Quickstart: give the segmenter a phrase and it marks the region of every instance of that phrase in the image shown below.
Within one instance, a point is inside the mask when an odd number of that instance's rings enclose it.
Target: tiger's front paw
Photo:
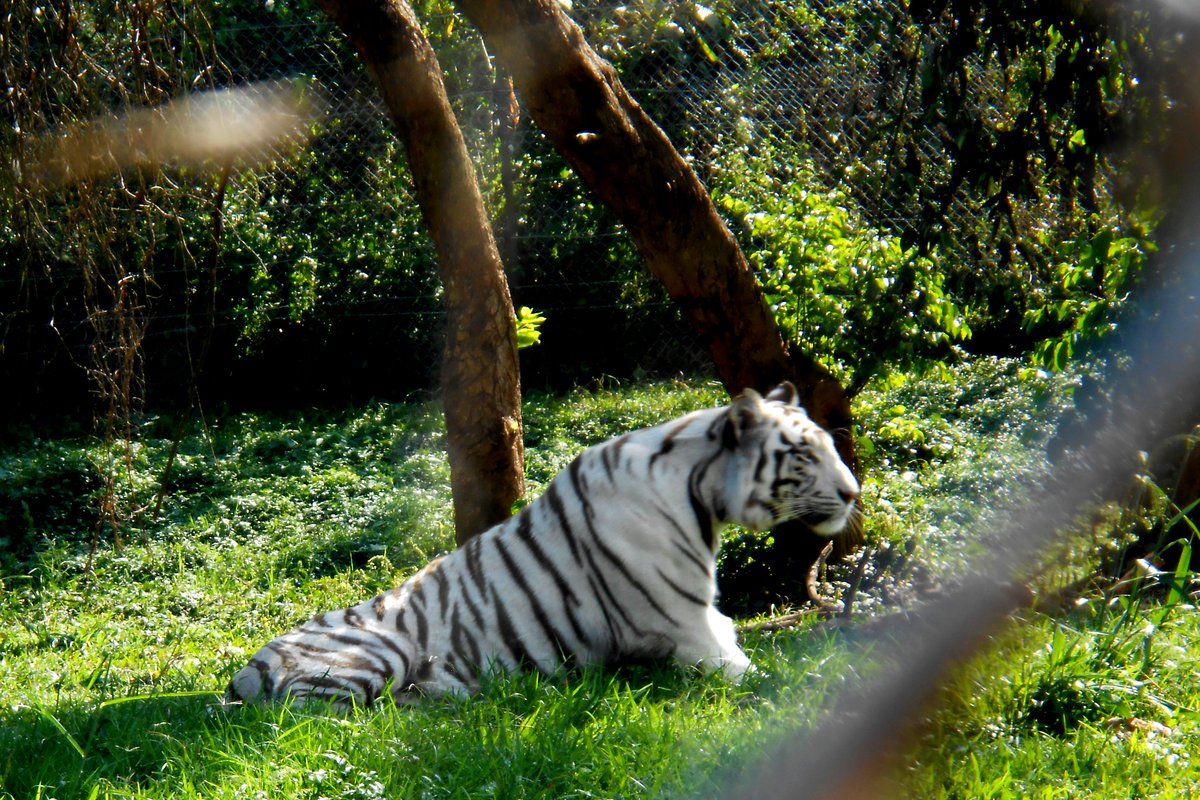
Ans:
[[[719,671],[724,679],[735,684],[740,683],[745,676],[754,672],[755,668],[746,654],[739,649],[717,655],[703,657],[692,664],[706,674]]]
[[[754,668],[747,655],[738,648],[717,653],[702,655],[694,651],[690,653],[676,651],[674,660],[682,666],[699,669],[702,673],[707,674],[719,671],[724,678],[733,683],[739,683],[747,673],[753,672]]]
[[[743,651],[738,650],[733,654],[728,655],[722,658],[721,671],[726,680],[736,684],[740,683],[749,675],[753,674],[757,669]]]

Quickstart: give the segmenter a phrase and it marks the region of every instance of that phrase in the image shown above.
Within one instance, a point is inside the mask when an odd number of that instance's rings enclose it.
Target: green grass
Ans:
[[[284,706],[223,711],[214,703],[228,678],[266,640],[321,609],[339,607],[393,585],[454,541],[439,411],[431,404],[394,404],[304,416],[231,415],[185,437],[160,516],[152,513],[169,446],[169,422],[146,419],[138,446],[108,450],[85,438],[10,432],[0,469],[0,797],[472,798],[713,796],[788,734],[815,725],[825,708],[860,677],[886,673],[866,629],[813,627],[747,636],[746,647],[760,671],[739,688],[656,664],[554,677],[527,675],[499,679],[480,696],[338,715]],[[1187,594],[1147,591],[1142,598],[1108,606],[1096,598],[1056,617],[1031,611],[996,635],[993,647],[957,672],[904,758],[899,780],[912,797],[1187,797],[1200,792],[1191,753],[1198,751],[1197,624]],[[1011,362],[981,361],[948,381],[896,378],[859,399],[870,542],[913,554],[904,570],[882,561],[855,608],[876,615],[916,601],[913,585],[952,573],[976,547],[963,526],[988,514],[1000,489],[1009,493],[1044,470],[1043,445],[1069,398],[1069,381],[1022,380]],[[526,398],[527,475],[534,494],[580,450],[616,433],[723,401],[718,386],[695,380]],[[109,528],[100,528],[101,545],[91,553],[102,472],[115,470],[124,546],[114,547]],[[828,589],[845,587],[848,566],[830,569]],[[1091,555],[1084,547],[1069,554],[1083,563]]]
[[[1200,663],[1200,622],[1191,606],[1166,607],[1157,601],[1133,602],[1095,608],[1088,606],[1060,618],[1031,613],[1010,624],[989,652],[961,670],[946,690],[944,702],[924,729],[922,742],[909,753],[905,769],[910,795],[924,798],[1189,798],[1200,795],[1200,764],[1192,763],[1200,740],[1200,690],[1195,679]]]

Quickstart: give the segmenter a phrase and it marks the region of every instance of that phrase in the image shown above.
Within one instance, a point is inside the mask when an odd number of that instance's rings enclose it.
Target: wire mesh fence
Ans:
[[[96,21],[43,13],[27,2],[9,20],[8,82],[22,83],[20,43],[52,60],[6,105],[12,128],[4,147],[21,164],[31,135],[117,107],[153,104],[187,91],[301,77],[325,109],[312,141],[266,165],[233,170],[216,209],[212,172],[152,168],[122,179],[116,190],[99,185],[69,193],[16,189],[7,247],[15,267],[0,275],[0,290],[12,299],[3,310],[5,359],[44,365],[56,358],[88,363],[80,348],[94,336],[84,321],[116,307],[143,275],[137,303],[148,373],[165,386],[192,381],[171,368],[200,338],[222,348],[243,378],[266,373],[319,397],[322,383],[361,384],[361,397],[429,386],[436,371],[441,311],[432,253],[404,167],[404,159],[371,80],[329,20],[299,4],[267,3],[183,13],[168,4],[163,19],[129,17],[142,42],[115,29],[73,47],[86,79],[72,84],[54,62],[51,34]],[[889,0],[850,4],[833,0],[791,4],[755,0],[713,10],[694,3],[630,5],[578,2],[571,11],[594,46],[618,65],[624,81],[710,186],[736,194],[730,153],[748,153],[760,163],[813,164],[824,185],[842,187],[866,222],[911,243],[941,243],[964,272],[992,267],[1014,231],[979,235],[987,226],[980,200],[961,188],[933,218],[906,193],[895,191],[895,175],[914,166],[928,174],[951,169],[942,130],[926,121],[912,67],[916,42],[896,35],[912,27],[904,4]],[[484,189],[516,302],[546,314],[542,343],[523,358],[530,383],[588,381],[600,375],[704,370],[707,359],[661,289],[643,273],[633,246],[610,214],[596,204],[529,120],[482,41],[457,14],[445,10],[425,19]],[[997,67],[972,69],[978,103],[1000,105]],[[88,313],[63,301],[78,274],[102,288]],[[336,354],[351,344],[372,363],[348,375]],[[372,342],[388,342],[397,362],[371,358]],[[207,244],[219,214],[222,239]],[[71,212],[76,199],[87,200],[89,213]],[[193,298],[214,296],[207,308]]]

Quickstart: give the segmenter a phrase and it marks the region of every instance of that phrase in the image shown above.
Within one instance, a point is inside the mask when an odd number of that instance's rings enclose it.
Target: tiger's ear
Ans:
[[[777,401],[792,406],[799,406],[799,394],[795,386],[789,381],[783,381],[767,394],[766,400],[771,401]]]
[[[730,449],[735,448],[747,431],[758,426],[763,416],[763,399],[754,389],[746,388],[733,402],[729,408],[728,415],[723,433],[723,444]]]

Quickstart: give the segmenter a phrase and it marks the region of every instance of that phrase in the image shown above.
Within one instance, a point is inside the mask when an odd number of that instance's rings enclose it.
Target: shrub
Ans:
[[[822,187],[810,164],[764,166],[774,159],[741,151],[720,170],[722,187],[713,191],[721,208],[738,222],[745,235],[747,256],[757,273],[785,336],[810,351],[836,372],[854,393],[873,374],[887,365],[901,367],[945,356],[952,344],[970,338],[969,310],[947,292],[936,251],[927,256],[903,247],[898,239],[866,224],[845,191]]]

